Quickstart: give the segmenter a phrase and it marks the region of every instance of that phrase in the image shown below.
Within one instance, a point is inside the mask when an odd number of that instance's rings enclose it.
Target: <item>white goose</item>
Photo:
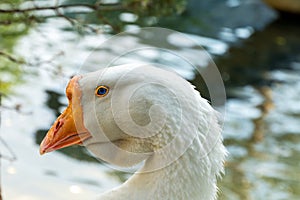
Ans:
[[[69,104],[65,111],[60,115],[45,137],[40,147],[41,154],[75,144],[84,144],[93,154],[109,163],[123,167],[131,166],[144,162],[142,167],[122,185],[99,196],[101,200],[129,199],[134,200],[159,200],[163,199],[180,200],[212,200],[217,198],[217,177],[223,173],[223,165],[226,154],[226,150],[222,143],[221,131],[217,119],[217,114],[214,110],[187,81],[172,72],[166,71],[152,66],[139,64],[112,67],[72,78],[67,87],[66,94],[69,100]]]

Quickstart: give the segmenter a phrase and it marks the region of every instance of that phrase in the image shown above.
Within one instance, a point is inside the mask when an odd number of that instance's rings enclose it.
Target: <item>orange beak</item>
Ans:
[[[83,117],[82,108],[80,102],[81,97],[81,93],[78,81],[80,77],[76,76],[72,78],[67,87],[66,92],[67,96],[69,100],[69,105],[60,116],[59,116],[50,129],[40,145],[40,153],[41,155],[45,153],[49,152],[66,147],[77,144],[82,144],[83,141],[91,137],[91,135],[88,131],[83,124]]]

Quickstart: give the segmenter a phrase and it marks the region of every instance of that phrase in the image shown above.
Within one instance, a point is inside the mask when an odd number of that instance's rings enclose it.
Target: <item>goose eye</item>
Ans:
[[[107,95],[109,91],[109,88],[106,86],[100,85],[102,86],[98,86],[95,91],[95,95],[99,97],[103,97]]]

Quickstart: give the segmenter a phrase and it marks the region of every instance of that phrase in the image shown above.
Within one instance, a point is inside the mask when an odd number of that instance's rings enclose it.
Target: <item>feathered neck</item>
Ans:
[[[122,185],[101,195],[98,199],[105,200],[129,199],[136,200],[144,199],[155,200],[167,199],[178,200],[186,199],[193,200],[211,200],[216,199],[217,193],[217,177],[223,173],[223,164],[226,154],[226,150],[222,143],[222,139],[216,113],[208,104],[205,99],[199,98],[201,107],[197,110],[190,108],[184,108],[191,111],[187,115],[183,115],[184,125],[185,128],[181,129],[180,137],[178,137],[178,142],[175,141],[175,148],[171,150],[175,152],[181,148],[176,145],[180,145],[186,142],[190,142],[187,148],[178,158],[165,167],[152,171],[161,160],[171,155],[165,152],[161,154],[154,154],[147,159],[144,166]],[[201,122],[195,124],[195,115],[199,116],[196,119],[201,119]],[[191,131],[195,137],[191,140]]]

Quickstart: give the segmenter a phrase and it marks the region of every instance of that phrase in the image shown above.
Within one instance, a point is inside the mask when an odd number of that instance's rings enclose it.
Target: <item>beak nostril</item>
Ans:
[[[57,130],[63,125],[63,121],[60,119],[57,123],[55,127],[55,130]]]
[[[60,120],[59,120],[56,125],[55,129],[58,129],[60,125]]]

